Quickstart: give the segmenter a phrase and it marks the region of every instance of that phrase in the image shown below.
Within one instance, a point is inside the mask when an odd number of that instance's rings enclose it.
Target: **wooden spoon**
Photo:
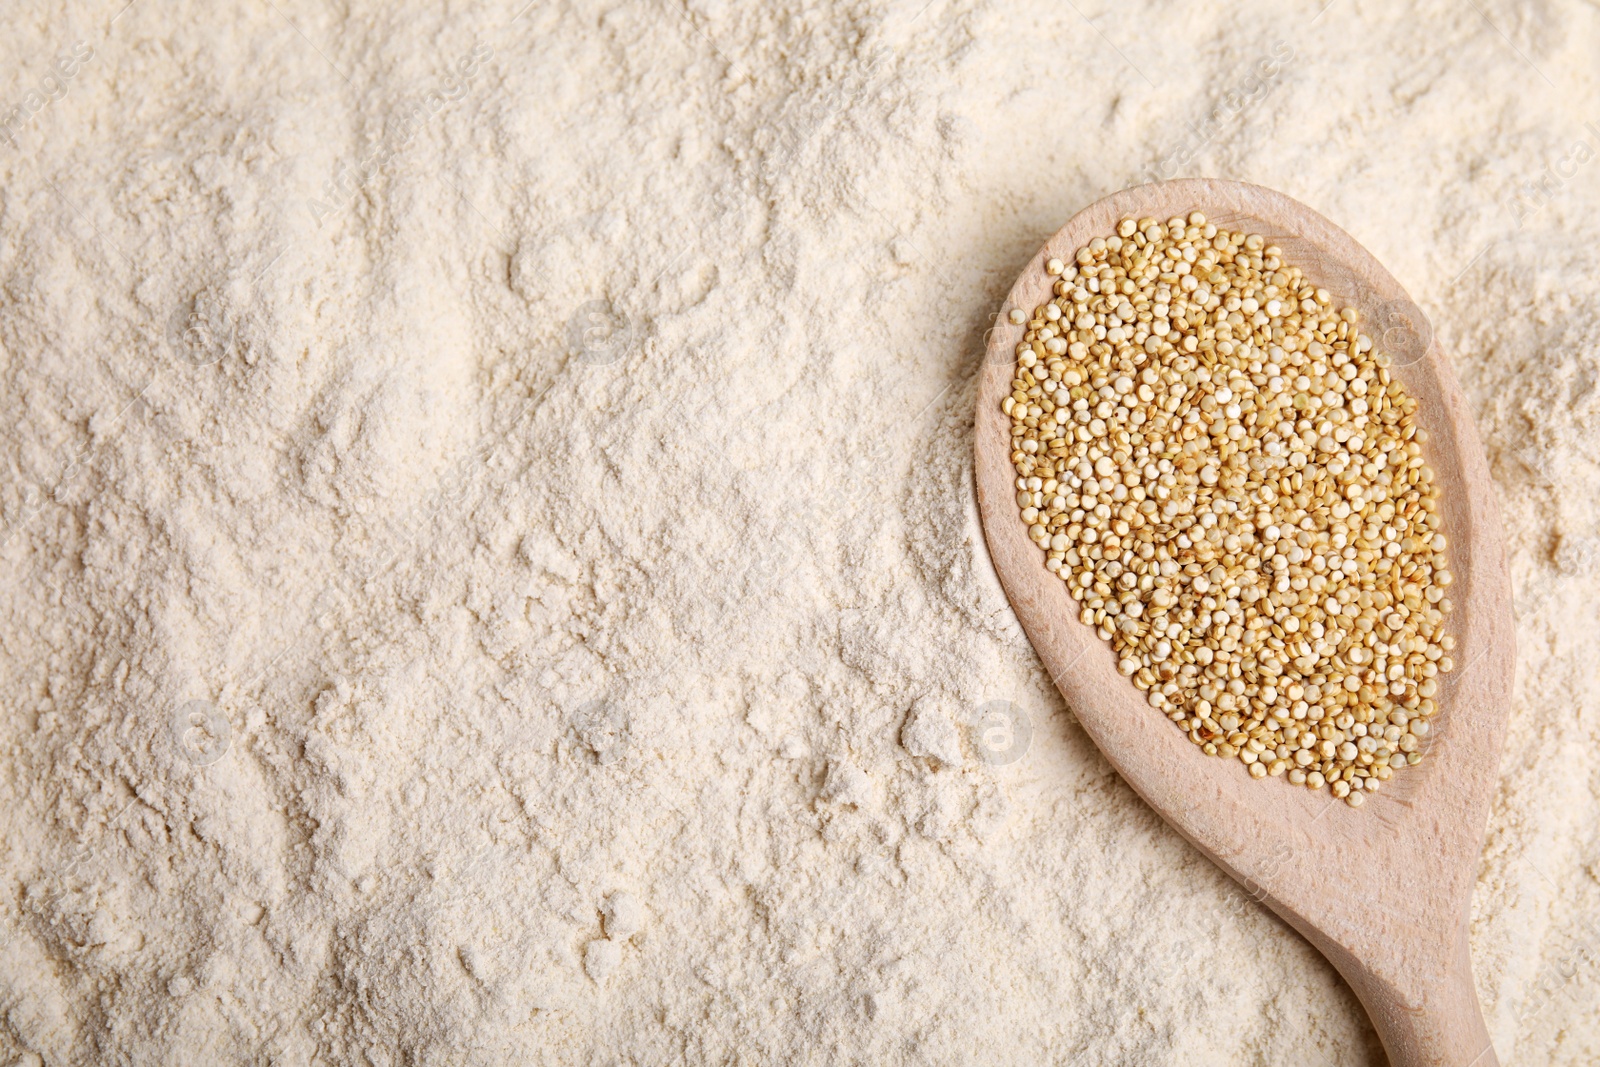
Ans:
[[[1174,828],[1316,946],[1348,981],[1366,1008],[1395,1067],[1492,1067],[1497,1064],[1474,990],[1468,942],[1469,907],[1506,722],[1514,658],[1509,586],[1495,494],[1466,402],[1425,318],[1394,278],[1349,235],[1304,205],[1266,188],[1218,180],[1179,180],[1129,189],[1101,200],[1074,216],[1022,270],[991,336],[981,377],[976,420],[976,483],[986,541],[1009,600],[1038,654],[1086,731],[1125,780]],[[1109,645],[1079,620],[1080,608],[1045,565],[1017,512],[1008,419],[1000,407],[1015,372],[1013,353],[1026,328],[1008,321],[1014,307],[1029,315],[1052,296],[1044,264],[1052,257],[1071,263],[1078,249],[1097,236],[1110,236],[1122,217],[1165,219],[1198,210],[1222,228],[1260,234],[1341,303],[1357,307],[1378,348],[1391,354],[1393,371],[1420,402],[1419,421],[1431,436],[1424,453],[1439,479],[1453,585],[1446,629],[1456,637],[1455,670],[1444,677],[1424,762],[1401,770],[1360,809],[1278,778],[1251,779],[1240,762],[1205,756],[1123,676]]]

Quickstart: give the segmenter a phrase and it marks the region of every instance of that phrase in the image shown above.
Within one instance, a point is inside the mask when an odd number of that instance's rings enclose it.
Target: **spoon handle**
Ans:
[[[1365,1006],[1393,1067],[1499,1067],[1483,1018],[1474,985],[1466,933],[1463,928],[1448,961],[1441,967],[1412,968],[1402,975],[1386,977],[1378,975],[1350,955],[1334,961]]]

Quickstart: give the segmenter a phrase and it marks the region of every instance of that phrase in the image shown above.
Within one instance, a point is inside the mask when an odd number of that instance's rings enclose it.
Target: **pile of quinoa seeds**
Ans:
[[[1338,307],[1258,235],[1221,231],[1197,212],[1184,219],[1122,219],[1114,236],[1093,239],[1070,264],[1050,260],[1054,299],[1032,311],[1011,310],[1010,321],[1026,327],[1004,413],[1010,417],[1018,506],[1048,569],[1067,584],[1084,621],[1114,646],[1123,673],[1205,753],[1241,761],[1253,778],[1278,777],[1360,804],[1399,768],[1420,762],[1454,641],[1443,629],[1450,581],[1433,472],[1425,462],[1416,405],[1359,328],[1356,309]]]

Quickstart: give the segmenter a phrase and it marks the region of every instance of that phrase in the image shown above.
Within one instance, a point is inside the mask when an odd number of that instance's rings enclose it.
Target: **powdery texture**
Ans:
[[[1,44],[4,105],[29,104],[0,160],[0,519],[0,747],[0,1050],[6,1063],[1382,1063],[1358,1003],[1320,957],[1165,828],[1109,769],[1048,684],[988,568],[971,494],[972,385],[985,327],[1022,263],[1079,206],[1152,172],[1232,176],[1280,188],[1344,224],[1404,281],[1457,357],[1502,493],[1520,605],[1517,701],[1475,903],[1479,993],[1506,1063],[1589,1064],[1600,1058],[1600,781],[1595,632],[1600,199],[1593,162],[1571,163],[1597,92],[1597,11],[1577,2],[1390,5],[1047,5],[954,0],[887,5],[691,2],[481,5],[144,2],[92,11],[57,0],[15,0]],[[1009,763],[976,749],[969,723],[996,700],[1028,716],[1028,750]],[[28,98],[81,39],[94,56]],[[1557,166],[1537,201],[1516,193]]]

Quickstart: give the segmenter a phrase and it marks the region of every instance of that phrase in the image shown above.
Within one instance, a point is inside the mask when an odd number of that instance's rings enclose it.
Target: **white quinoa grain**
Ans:
[[[1081,609],[1081,619],[1115,647],[1119,670],[1206,753],[1239,760],[1253,777],[1279,777],[1315,790],[1327,784],[1354,807],[1396,769],[1417,764],[1455,641],[1443,631],[1450,586],[1434,471],[1423,460],[1427,434],[1416,422],[1417,405],[1360,328],[1360,314],[1311,282],[1258,235],[1223,231],[1196,212],[1167,221],[1120,219],[1113,236],[1093,239],[1069,261],[1046,260],[1056,295],[1031,313],[1013,308],[1008,319],[1023,328],[1011,393],[1001,403],[1010,420],[1020,515]]]

